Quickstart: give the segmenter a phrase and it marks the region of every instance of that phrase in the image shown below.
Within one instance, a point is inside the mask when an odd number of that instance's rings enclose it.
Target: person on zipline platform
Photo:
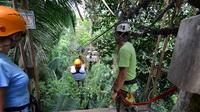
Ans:
[[[122,22],[118,24],[115,29],[115,38],[118,49],[117,54],[117,62],[118,68],[117,77],[114,83],[112,90],[112,98],[116,103],[117,112],[135,112],[135,111],[134,107],[130,107],[125,104],[122,102],[122,98],[124,98],[130,101],[131,102],[135,102],[133,93],[138,89],[138,87],[136,83],[136,55],[135,50],[132,44],[131,42],[130,44],[130,24],[126,22]]]
[[[30,97],[29,93],[28,88],[29,79],[27,75],[23,70],[13,63],[13,62],[8,56],[8,52],[13,48],[18,46],[20,41],[25,35],[26,28],[26,24],[22,16],[15,10],[4,6],[0,6],[0,112],[29,112],[28,108],[30,101],[29,99]]]
[[[84,85],[84,81],[86,73],[85,68],[85,64],[82,63],[81,59],[75,59],[73,67],[72,65],[70,71],[72,74],[72,76],[74,80],[78,83],[78,86],[82,85],[83,86]]]

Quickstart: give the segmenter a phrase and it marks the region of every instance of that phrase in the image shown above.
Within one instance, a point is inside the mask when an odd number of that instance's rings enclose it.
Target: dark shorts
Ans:
[[[13,107],[5,108],[4,111],[7,112],[28,112],[25,110],[28,110],[29,104],[24,105],[19,107]]]

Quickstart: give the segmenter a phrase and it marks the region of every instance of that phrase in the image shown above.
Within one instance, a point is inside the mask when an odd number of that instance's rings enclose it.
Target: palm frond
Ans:
[[[11,6],[12,2],[7,0],[1,0],[0,3],[0,5]]]
[[[57,45],[57,44],[59,40],[60,36],[65,29],[70,28],[74,29],[75,27],[75,15],[69,2],[67,1],[69,0],[47,0],[43,1],[39,0],[30,0],[30,7],[35,13],[37,29],[33,31],[34,42],[39,46],[43,46],[41,47],[45,50],[43,51],[49,51],[51,50],[53,46]]]

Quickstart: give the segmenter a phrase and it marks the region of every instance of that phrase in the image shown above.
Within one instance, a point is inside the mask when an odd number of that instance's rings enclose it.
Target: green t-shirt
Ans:
[[[128,72],[127,76],[125,80],[131,80],[135,78],[136,76],[136,55],[135,50],[133,46],[130,42],[126,42],[119,50],[118,57],[118,67],[124,67],[128,68]],[[135,83],[136,84],[128,85],[124,85],[122,89],[129,92],[133,92],[137,90],[138,88],[137,84]]]

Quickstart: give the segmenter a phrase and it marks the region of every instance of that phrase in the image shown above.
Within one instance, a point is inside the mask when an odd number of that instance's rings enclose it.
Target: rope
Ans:
[[[115,23],[105,31],[90,41],[84,45],[78,48],[78,49],[83,48],[89,45],[90,44],[95,41],[102,36],[107,32],[113,28],[117,23]]]
[[[164,92],[158,96],[154,97],[155,98],[152,98],[149,100],[145,102],[140,102],[136,103],[132,102],[129,102],[123,98],[122,97],[122,102],[130,106],[135,106],[146,105],[154,102],[167,96],[170,94],[175,92],[176,90],[177,92],[177,87],[172,87],[168,89]],[[121,98],[122,96],[122,94],[119,90],[118,94]]]

